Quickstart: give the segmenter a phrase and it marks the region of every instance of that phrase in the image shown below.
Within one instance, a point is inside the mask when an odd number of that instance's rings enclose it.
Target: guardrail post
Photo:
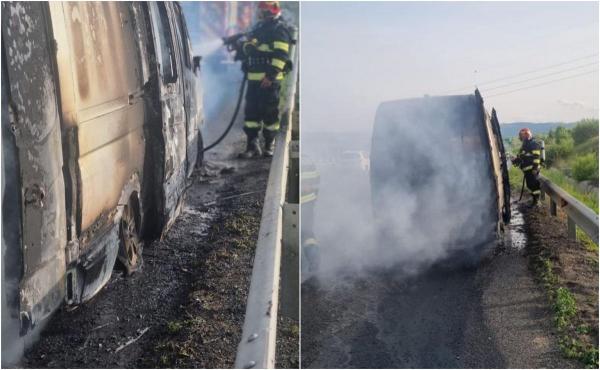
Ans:
[[[299,228],[299,205],[292,203],[284,203],[283,208],[283,234],[282,251],[280,296],[281,304],[281,315],[291,318],[295,320],[299,320]]]
[[[550,197],[550,213],[555,217],[557,213],[557,205],[560,201],[561,210],[567,215],[567,219],[568,239],[577,240],[577,227],[584,232],[597,244],[599,237],[599,219],[598,214],[562,189],[545,177],[540,175],[541,188]]]
[[[574,220],[569,216],[567,217],[568,235],[569,239],[576,240],[577,240],[576,228],[576,224]]]
[[[550,199],[550,214],[553,216],[557,216],[557,206],[556,202],[552,199]]]

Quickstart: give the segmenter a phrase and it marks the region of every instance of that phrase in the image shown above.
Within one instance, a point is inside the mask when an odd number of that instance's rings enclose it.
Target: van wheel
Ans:
[[[138,202],[136,200],[135,196],[132,196],[128,204],[124,207],[119,229],[120,239],[120,245],[118,258],[127,275],[129,275],[138,270],[142,264],[142,258],[143,242],[140,233],[140,215]]]

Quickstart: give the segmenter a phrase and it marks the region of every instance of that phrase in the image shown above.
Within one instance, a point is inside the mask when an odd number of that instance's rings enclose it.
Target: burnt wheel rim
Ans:
[[[126,205],[121,222],[122,239],[125,257],[128,267],[133,267],[137,266],[139,258],[140,246],[135,218],[133,212],[132,207]]]

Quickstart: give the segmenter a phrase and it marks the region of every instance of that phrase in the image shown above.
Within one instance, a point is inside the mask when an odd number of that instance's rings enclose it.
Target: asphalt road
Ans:
[[[527,265],[524,247],[526,243],[522,220],[518,207],[513,207],[514,218],[506,237],[477,267],[464,268],[438,263],[417,273],[405,273],[406,269],[398,264],[379,265],[366,263],[371,253],[367,244],[357,263],[355,250],[360,247],[346,241],[341,245],[334,245],[340,234],[329,236],[325,230],[333,228],[330,221],[327,226],[320,229],[321,247],[324,259],[324,272],[305,281],[302,287],[302,368],[570,368],[578,365],[561,357],[553,329],[552,316],[542,289],[535,283]],[[352,214],[352,208],[337,207],[344,210],[345,217],[355,219],[354,227],[345,229],[356,240],[358,225],[365,221],[359,217],[368,209],[366,203],[358,207],[356,214]],[[328,189],[328,178],[325,173],[322,183],[322,200],[326,203],[325,196],[345,192],[339,188]],[[368,189],[363,187],[343,196],[359,203]],[[331,220],[332,203],[323,206]]]

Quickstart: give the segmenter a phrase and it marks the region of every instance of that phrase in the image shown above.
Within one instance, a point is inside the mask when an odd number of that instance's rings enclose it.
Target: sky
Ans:
[[[377,106],[384,101],[428,95],[472,94],[476,85],[480,88],[487,110],[495,107],[501,122],[572,122],[587,117],[598,118],[598,60],[599,33],[598,2],[301,2],[301,102],[302,125],[305,132],[328,131],[370,131]]]

